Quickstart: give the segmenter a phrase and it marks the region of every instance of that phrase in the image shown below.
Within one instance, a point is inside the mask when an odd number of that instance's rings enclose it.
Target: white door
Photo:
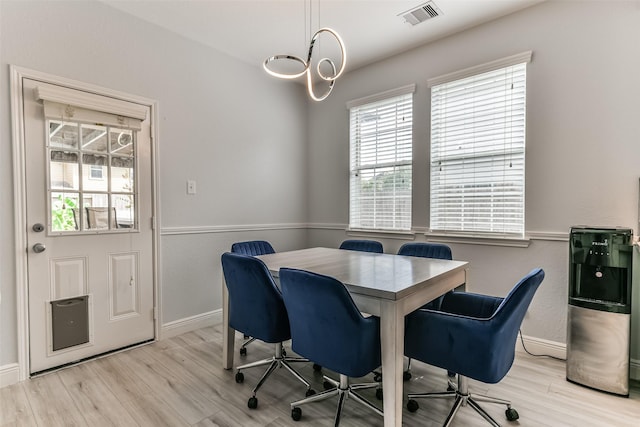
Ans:
[[[23,79],[27,227],[30,373],[38,372],[154,338],[152,195],[150,120],[148,110],[143,121],[105,112],[100,106],[93,110],[93,100],[114,101],[108,98],[89,94],[89,106],[78,107],[70,102],[56,103],[40,95],[44,91],[61,92],[73,101],[74,95],[86,93],[27,79]],[[139,111],[143,106],[131,104]]]

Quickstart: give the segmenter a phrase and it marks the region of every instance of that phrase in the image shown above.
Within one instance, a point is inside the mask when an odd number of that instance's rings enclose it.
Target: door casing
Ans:
[[[12,132],[14,209],[16,293],[17,339],[19,381],[27,380],[30,371],[29,363],[28,286],[26,201],[26,180],[23,102],[23,89],[22,81],[26,78],[67,87],[145,105],[150,108],[151,144],[152,217],[153,239],[152,247],[155,326],[155,338],[159,339],[160,327],[162,323],[160,283],[158,268],[160,256],[159,250],[159,203],[157,182],[158,160],[158,101],[122,92],[13,65],[10,65],[11,114]]]

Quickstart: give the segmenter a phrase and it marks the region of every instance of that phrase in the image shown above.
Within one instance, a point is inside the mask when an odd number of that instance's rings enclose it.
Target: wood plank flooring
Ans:
[[[332,426],[336,402],[332,400],[303,406],[303,419],[297,423],[291,420],[289,402],[304,397],[305,387],[283,369],[276,371],[258,393],[259,404],[256,410],[247,409],[247,400],[264,369],[256,368],[245,371],[245,383],[236,384],[233,371],[221,369],[221,325],[198,330],[172,338],[91,361],[0,389],[0,426],[151,426],[235,427]],[[516,422],[506,422],[503,407],[491,404],[482,406],[504,426],[551,427],[565,426],[596,427],[640,427],[640,384],[632,381],[632,390],[629,398],[614,396],[569,383],[565,379],[565,364],[561,361],[518,353],[515,364],[506,378],[498,384],[492,386],[470,380],[470,391],[511,399],[521,418]],[[419,400],[420,408],[415,414],[404,409],[404,426],[440,426],[445,419],[452,401],[448,399]],[[405,392],[438,391],[446,389],[446,372],[415,361],[412,365],[412,379],[405,383]],[[357,427],[383,426],[382,419],[352,401],[347,401],[341,425]],[[236,356],[235,365],[269,357],[273,346],[255,342],[248,347],[248,356]],[[460,409],[452,425],[459,427],[488,426],[470,407]],[[311,381],[317,391],[322,390],[322,379],[309,364],[297,364],[300,373]],[[362,393],[377,405],[381,405],[373,390]],[[240,346],[241,336],[237,334],[236,349]]]

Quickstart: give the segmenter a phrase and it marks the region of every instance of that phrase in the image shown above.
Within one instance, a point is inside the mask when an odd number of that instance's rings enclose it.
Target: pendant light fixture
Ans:
[[[263,67],[268,74],[275,77],[285,79],[295,79],[306,75],[308,95],[315,101],[321,101],[327,98],[333,89],[336,79],[341,76],[344,70],[346,62],[346,51],[343,40],[337,32],[333,29],[324,27],[319,29],[311,38],[306,61],[298,56],[283,54],[268,57],[263,63]],[[320,37],[324,32],[334,37],[340,49],[340,68],[336,67],[336,63],[332,60],[325,57],[320,59],[317,63],[315,70],[318,77],[328,83],[328,87],[325,93],[319,96],[315,93],[313,82],[312,63],[314,48]],[[296,62],[302,66],[302,70],[298,72],[288,73],[274,71],[270,66],[277,61],[289,61]],[[324,65],[328,66],[330,73],[323,72],[321,68]],[[311,9],[309,14],[311,22]]]

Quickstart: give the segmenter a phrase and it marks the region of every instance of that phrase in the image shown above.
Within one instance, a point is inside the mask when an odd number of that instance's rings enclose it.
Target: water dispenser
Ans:
[[[632,256],[633,230],[625,228],[588,227],[571,227],[570,239],[568,312],[567,335],[567,379],[572,382],[615,394],[629,396],[629,348],[631,304]]]

